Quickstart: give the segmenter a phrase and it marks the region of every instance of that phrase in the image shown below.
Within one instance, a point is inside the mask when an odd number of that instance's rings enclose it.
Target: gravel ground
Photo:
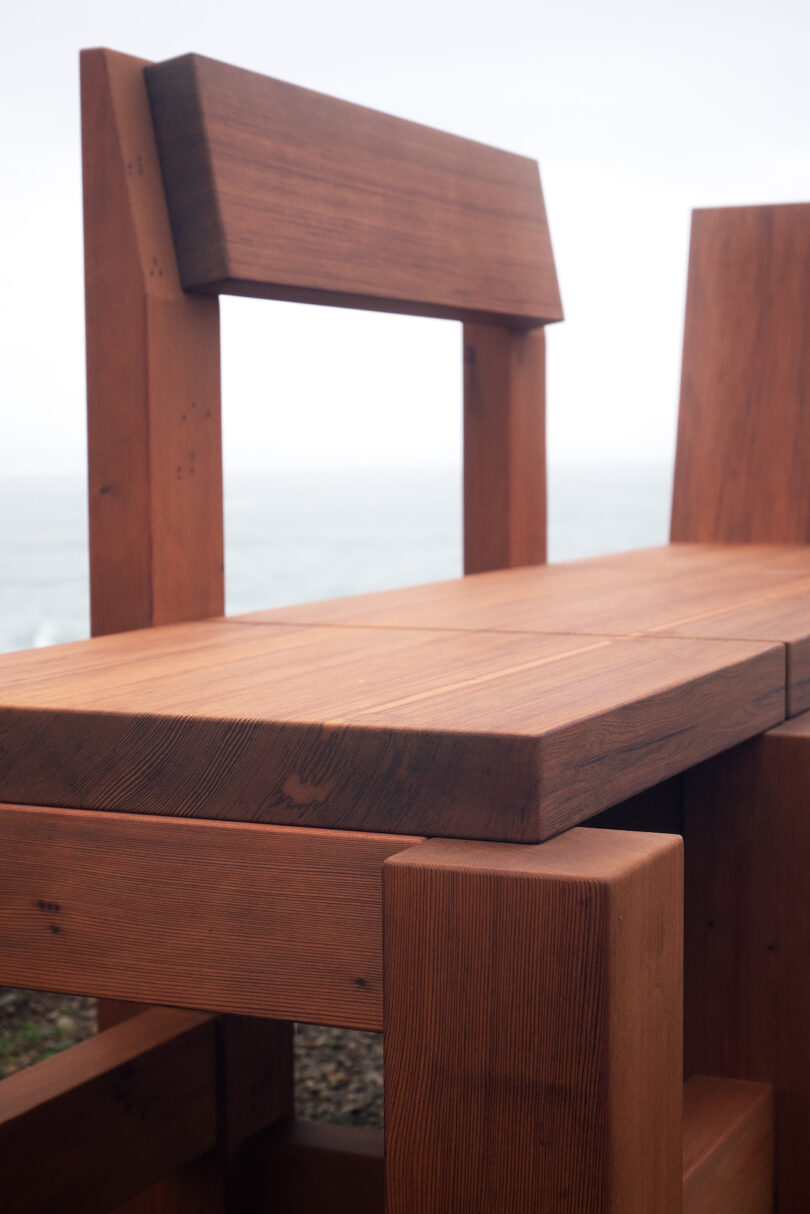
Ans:
[[[305,1025],[297,1025],[295,1039],[296,1079],[296,1105],[298,1115],[310,1119],[359,1125],[383,1126],[383,1063],[381,1034],[342,1029]]]
[[[298,1024],[295,1035],[296,1105],[298,1115],[310,1119],[349,1124],[381,1126],[383,1081],[382,1040],[381,1034]],[[96,1005],[93,999],[0,988],[0,1079],[85,1039],[96,1031]]]
[[[0,988],[0,1079],[52,1055],[92,1035],[96,1030],[96,1003],[91,999],[4,988]]]

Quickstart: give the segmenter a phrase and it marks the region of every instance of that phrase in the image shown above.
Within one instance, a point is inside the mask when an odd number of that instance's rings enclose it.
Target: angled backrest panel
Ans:
[[[187,55],[146,68],[146,77],[182,283],[186,290],[246,295],[480,321],[525,329],[563,318],[537,165],[534,161],[195,55]]]
[[[697,211],[693,214],[672,524],[673,541],[810,543],[810,203]]]

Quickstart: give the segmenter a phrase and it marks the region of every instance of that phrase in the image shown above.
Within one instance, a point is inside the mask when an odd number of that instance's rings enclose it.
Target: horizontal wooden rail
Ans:
[[[0,805],[0,980],[9,985],[142,1001],[158,1004],[379,1030],[382,1026],[382,934],[381,872],[384,859],[419,842],[416,838],[6,805]]]
[[[20,1214],[101,1214],[212,1148],[217,1139],[215,1018],[167,1009],[154,1009],[4,1080],[0,1088],[0,1180],[2,1209]]]

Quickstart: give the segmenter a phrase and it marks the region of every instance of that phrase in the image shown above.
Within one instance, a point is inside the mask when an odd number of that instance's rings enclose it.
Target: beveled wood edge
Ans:
[[[548,309],[549,315],[542,317],[530,317],[509,312],[497,312],[439,305],[431,305],[404,298],[382,297],[301,287],[283,283],[267,283],[246,279],[221,278],[210,282],[185,285],[184,290],[191,295],[214,296],[224,295],[349,309],[471,323],[477,323],[523,331],[544,327],[564,321],[562,309]]]

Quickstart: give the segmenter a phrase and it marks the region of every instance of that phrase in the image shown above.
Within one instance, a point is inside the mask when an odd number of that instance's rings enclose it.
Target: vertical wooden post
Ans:
[[[389,859],[384,866],[386,1214],[488,1214],[531,1210],[646,1211],[673,1214],[681,1209],[681,1104],[682,852],[680,838],[578,828],[537,847],[434,839]]]
[[[186,296],[180,284],[143,74],[144,61],[102,50],[91,50],[81,55],[84,198],[91,598],[92,632],[98,634],[221,614],[223,610],[223,542],[218,299]]]
[[[81,55],[85,246],[91,604],[92,631],[95,635],[222,614],[224,602],[219,326],[218,299],[188,296],[181,288],[143,73],[145,61],[104,50],[90,50]],[[229,1017],[218,1026],[220,1069],[220,1145],[215,1156],[183,1170],[127,1204],[125,1214],[152,1214],[166,1210],[215,1211],[240,1208],[238,1157],[240,1145],[255,1129],[292,1114],[292,1024]],[[141,1010],[142,1005],[99,1001],[99,1022],[104,1028]]]
[[[810,1209],[810,1034],[810,901],[806,893],[810,861],[810,713],[689,772],[685,778],[684,827],[686,856],[685,1059],[687,1076],[697,1073],[769,1082],[775,1089],[775,1182],[778,1214],[795,1214]]]
[[[501,568],[543,563],[546,557],[545,349],[544,329],[516,330],[485,324],[464,324],[464,565],[466,574]]]

